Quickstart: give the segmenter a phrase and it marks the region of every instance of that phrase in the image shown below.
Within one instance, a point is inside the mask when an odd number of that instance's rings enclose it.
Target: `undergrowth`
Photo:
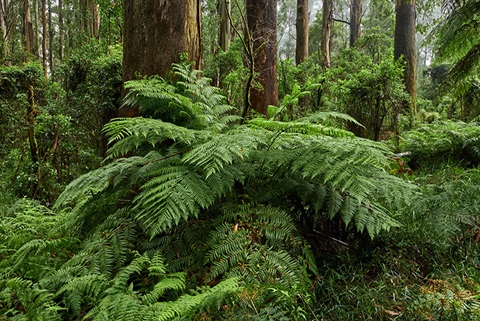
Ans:
[[[400,160],[385,144],[355,137],[346,130],[324,124],[326,116],[354,122],[350,117],[336,113],[318,113],[295,121],[281,122],[282,105],[271,119],[255,118],[241,125],[235,111],[209,82],[187,64],[177,64],[168,79],[152,78],[129,82],[125,104],[137,106],[144,117],[113,120],[104,129],[111,146],[103,165],[71,182],[51,209],[27,198],[15,202],[6,194],[0,197],[0,319],[25,320],[230,320],[467,320],[478,318],[479,296],[477,246],[479,239],[480,172],[474,167],[477,162],[475,125],[458,123],[434,124],[406,134],[402,152],[409,155],[399,169],[415,163],[410,171],[390,170],[393,162],[400,165]]]

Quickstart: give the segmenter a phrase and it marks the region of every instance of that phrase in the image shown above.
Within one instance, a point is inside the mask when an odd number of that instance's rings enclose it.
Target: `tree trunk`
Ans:
[[[4,4],[2,0],[0,0],[0,37],[1,35],[0,44],[0,63],[3,63],[4,58],[5,60],[6,52],[7,30],[7,24],[4,18],[5,17],[6,17],[4,6]]]
[[[201,16],[201,0],[196,0],[124,0],[124,44],[123,67],[123,82],[134,79],[137,72],[143,75],[159,75],[163,77],[171,70],[171,64],[180,61],[180,54],[187,53],[189,60],[195,63],[194,68],[202,69]],[[119,115],[125,117],[138,115],[138,110],[131,108],[121,108]]]
[[[100,20],[99,5],[94,3],[92,3],[92,35],[93,37],[98,39],[99,38]]]
[[[34,43],[33,28],[31,18],[30,0],[24,0],[24,9],[23,30],[24,41],[25,47],[25,51],[28,53],[35,54],[35,52],[33,44]]]
[[[350,17],[350,35],[349,42],[350,48],[354,48],[356,42],[360,36],[360,32],[361,32],[360,28],[361,24],[361,19],[363,7],[363,0],[351,0]]]
[[[277,0],[246,0],[246,8],[248,35],[252,44],[252,55],[253,61],[249,61],[257,75],[255,81],[259,86],[252,86],[250,89],[250,100],[252,108],[256,111],[264,115],[268,115],[268,105],[278,105],[277,57],[277,32],[276,28],[277,10]]]
[[[48,73],[47,66],[48,68],[47,59],[47,40],[48,34],[47,25],[46,4],[46,0],[42,0],[42,21],[43,25],[42,42],[42,63],[44,70],[44,75],[46,79],[48,75]]]
[[[40,38],[39,15],[39,5],[38,0],[34,0],[34,17],[35,21],[34,26],[34,35],[35,33],[34,48],[35,54],[38,60],[40,60]]]
[[[52,23],[52,14],[51,1],[53,0],[48,0],[48,27],[49,41],[48,58],[49,62],[50,74],[53,82],[55,80],[54,73],[54,55],[53,57],[54,52],[53,48],[54,44],[54,29]]]
[[[63,0],[58,0],[58,11],[59,31],[59,59],[63,61],[64,55],[64,40],[65,36],[64,31],[63,10]]]
[[[28,125],[27,134],[29,142],[31,158],[33,166],[34,173],[38,176],[39,170],[39,151],[38,146],[35,135],[35,118],[36,114],[35,105],[34,94],[34,90],[33,86],[30,86],[28,92],[28,102],[29,100],[27,111],[27,123]],[[34,183],[33,191],[37,192],[40,178]]]
[[[322,67],[325,69],[330,68],[331,64],[331,35],[332,31],[333,11],[333,0],[323,0],[323,9],[322,28],[321,47],[320,45]]]
[[[230,0],[219,0],[218,7],[219,12],[220,16],[220,26],[219,45],[223,52],[228,50],[230,44],[231,38],[231,27],[229,17],[231,10],[231,5]]]
[[[308,30],[309,25],[308,4],[308,0],[297,0],[297,7],[296,30],[296,64],[298,65],[308,58],[308,39],[309,35]]]
[[[405,105],[405,109],[409,112],[416,114],[416,47],[415,43],[416,29],[416,5],[415,0],[396,0],[396,6],[395,10],[396,14],[394,46],[394,58],[397,59],[403,58],[406,64],[404,75],[404,81],[406,89],[410,96],[410,103]]]

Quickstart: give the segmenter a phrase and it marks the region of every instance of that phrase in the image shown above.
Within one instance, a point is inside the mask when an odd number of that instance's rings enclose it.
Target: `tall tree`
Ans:
[[[58,0],[58,16],[59,44],[59,59],[63,61],[64,55],[64,37],[65,33],[64,30],[63,9],[64,11],[63,4],[63,0]]]
[[[134,79],[137,72],[143,75],[159,75],[164,77],[171,68],[171,64],[179,61],[181,53],[187,53],[189,60],[195,62],[195,68],[202,69],[201,19],[201,0],[142,0],[124,0],[124,42],[123,81]]]
[[[42,31],[43,29],[42,36],[42,66],[43,64],[45,78],[47,78],[48,73],[47,68],[48,63],[47,62],[48,58],[47,54],[47,40],[48,36],[47,21],[47,16],[46,11],[47,9],[46,0],[42,0]]]
[[[360,36],[361,19],[363,7],[363,0],[351,0],[350,9],[350,31],[349,44],[351,48],[353,48],[355,44],[355,43]]]
[[[295,60],[297,65],[301,63],[308,58],[308,39],[309,35],[308,31],[309,21],[309,17],[308,8],[309,10],[308,0],[297,0],[297,7],[296,30],[296,55]]]
[[[230,44],[231,38],[231,28],[229,16],[231,11],[231,4],[230,0],[218,0],[218,9],[220,16],[220,23],[219,46],[223,51],[227,51]]]
[[[415,0],[396,0],[396,4],[395,11],[396,15],[395,26],[394,49],[394,58],[397,59],[403,58],[406,64],[404,75],[404,80],[406,89],[410,96],[410,104],[404,108],[407,108],[414,113],[416,113],[416,46],[415,42],[416,32],[416,4]]]
[[[7,37],[7,28],[8,30],[6,16],[6,11],[3,0],[0,0],[0,35],[1,39],[0,46],[0,59],[2,62],[6,55],[6,51],[7,45],[6,47]]]
[[[278,105],[277,57],[277,30],[276,26],[277,8],[277,0],[246,0],[246,7],[248,37],[252,44],[252,58],[250,62],[254,70],[257,75],[255,79],[259,86],[253,86],[250,88],[249,97],[252,109],[266,116],[268,112],[268,105]]]
[[[48,0],[48,36],[49,34],[48,42],[49,46],[48,51],[48,59],[50,71],[50,74],[52,78],[53,81],[54,79],[54,31],[52,19],[52,10],[51,1],[53,0]]]
[[[320,49],[321,55],[321,62],[323,68],[329,68],[331,64],[331,39],[332,33],[333,11],[333,0],[323,0],[322,19],[322,32]]]
[[[29,53],[35,54],[34,45],[33,46],[34,41],[33,28],[31,17],[31,13],[30,0],[24,0],[23,2],[24,6],[23,19],[23,35],[24,39],[25,51]]]
[[[34,15],[34,31],[35,35],[34,42],[34,49],[37,59],[40,59],[40,43],[41,41],[39,23],[39,0],[35,0],[33,1]]]

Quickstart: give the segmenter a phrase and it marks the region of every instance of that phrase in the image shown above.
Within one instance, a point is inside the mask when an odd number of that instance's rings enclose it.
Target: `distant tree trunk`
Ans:
[[[170,69],[172,63],[179,62],[181,53],[187,53],[189,59],[195,63],[194,69],[202,69],[201,8],[201,0],[124,0],[124,45],[123,68],[123,81],[134,79],[137,72],[143,75],[158,75],[165,77]],[[120,116],[137,116],[139,110],[123,108],[119,111]]]
[[[98,39],[99,38],[100,20],[99,5],[94,3],[92,3],[92,35],[93,37]]]
[[[321,47],[320,45],[321,59],[323,69],[330,68],[331,64],[331,36],[332,32],[333,10],[333,0],[323,0],[323,9],[322,28]]]
[[[23,31],[25,50],[28,53],[35,54],[35,52],[33,44],[34,43],[33,28],[31,18],[30,0],[24,0],[24,8]]]
[[[29,142],[30,150],[34,173],[38,176],[39,170],[39,151],[38,146],[35,135],[35,118],[36,114],[35,105],[34,94],[34,90],[33,86],[30,86],[28,92],[28,102],[29,100],[27,111],[27,123],[28,125],[27,134]],[[34,186],[35,194],[37,191],[40,179],[39,177]]]
[[[349,42],[350,48],[353,48],[356,42],[360,36],[361,30],[360,28],[361,24],[361,19],[363,7],[363,0],[351,0],[350,17],[350,33]]]
[[[59,31],[59,59],[63,61],[64,55],[64,44],[65,34],[64,30],[63,11],[63,0],[58,0],[58,11]]]
[[[250,97],[251,107],[256,111],[264,115],[268,115],[268,105],[278,105],[277,57],[277,32],[276,28],[277,12],[277,0],[246,0],[247,27],[249,31],[250,40],[252,41],[253,59],[250,63],[253,64],[254,70],[258,75],[254,80],[262,87],[252,86],[250,89]]]
[[[6,55],[7,29],[7,23],[4,17],[6,17],[6,13],[4,8],[4,4],[2,0],[0,0],[0,37],[1,35],[0,44],[0,63],[3,63],[3,61]]]
[[[38,60],[40,60],[40,41],[41,43],[40,36],[39,17],[39,5],[38,0],[34,0],[34,21],[35,19],[34,28],[35,39],[34,42],[34,48],[35,54]]]
[[[48,71],[47,69],[48,65],[47,60],[48,55],[47,50],[47,40],[48,34],[47,25],[46,4],[46,0],[42,0],[42,23],[43,27],[42,40],[42,63],[44,70],[44,75],[46,79],[48,75]]]
[[[308,40],[309,36],[308,29],[309,24],[308,5],[308,0],[297,0],[297,8],[296,31],[296,58],[295,60],[297,65],[301,63],[308,58]]]
[[[231,39],[231,27],[230,23],[229,16],[231,9],[231,5],[230,0],[219,0],[218,6],[218,10],[220,15],[220,25],[219,46],[223,51],[227,51],[229,47]]]
[[[410,104],[406,104],[405,109],[416,114],[416,46],[415,42],[416,36],[416,5],[415,0],[396,0],[396,6],[395,10],[396,14],[394,46],[394,58],[397,59],[403,58],[406,64],[404,75],[404,81],[406,89],[410,96]]]
[[[48,0],[48,27],[49,41],[48,58],[49,62],[50,74],[52,78],[52,82],[55,78],[54,77],[54,52],[53,48],[54,44],[54,30],[52,22],[52,14],[51,1],[53,0]]]

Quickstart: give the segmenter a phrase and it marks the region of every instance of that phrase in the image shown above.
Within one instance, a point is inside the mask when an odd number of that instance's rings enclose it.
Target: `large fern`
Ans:
[[[168,320],[177,317],[189,318],[200,309],[218,308],[221,302],[242,284],[255,288],[267,284],[272,288],[292,288],[295,296],[309,288],[309,275],[317,273],[314,255],[321,254],[309,246],[313,233],[330,219],[339,219],[348,227],[367,232],[371,237],[398,224],[394,211],[404,205],[401,201],[409,198],[412,186],[386,172],[390,150],[381,144],[353,137],[349,132],[319,124],[322,115],[289,123],[258,119],[244,125],[224,125],[236,117],[227,116],[231,110],[208,84],[207,80],[182,65],[176,65],[176,77],[167,80],[151,79],[130,83],[127,104],[137,104],[148,118],[118,119],[104,128],[112,143],[108,164],[73,181],[60,196],[54,209],[61,220],[54,231],[63,231],[55,239],[50,232],[23,240],[6,252],[12,267],[5,267],[3,286],[38,257],[43,257],[40,270],[30,269],[33,280],[22,288],[38,288],[45,297],[43,302],[53,302],[57,315],[64,319],[125,320],[145,319]],[[9,298],[8,312],[20,316],[24,312],[15,309],[16,288],[8,285],[0,295]],[[45,263],[51,245],[62,250],[57,261]]]
[[[480,64],[480,36],[478,32],[480,21],[478,14],[480,10],[480,1],[476,0],[469,0],[451,10],[443,22],[438,26],[436,31],[437,39],[436,61],[454,65],[448,75],[447,79],[441,88],[443,91],[447,90],[453,92],[456,97],[460,96],[468,91],[474,81],[478,79],[478,68]]]

